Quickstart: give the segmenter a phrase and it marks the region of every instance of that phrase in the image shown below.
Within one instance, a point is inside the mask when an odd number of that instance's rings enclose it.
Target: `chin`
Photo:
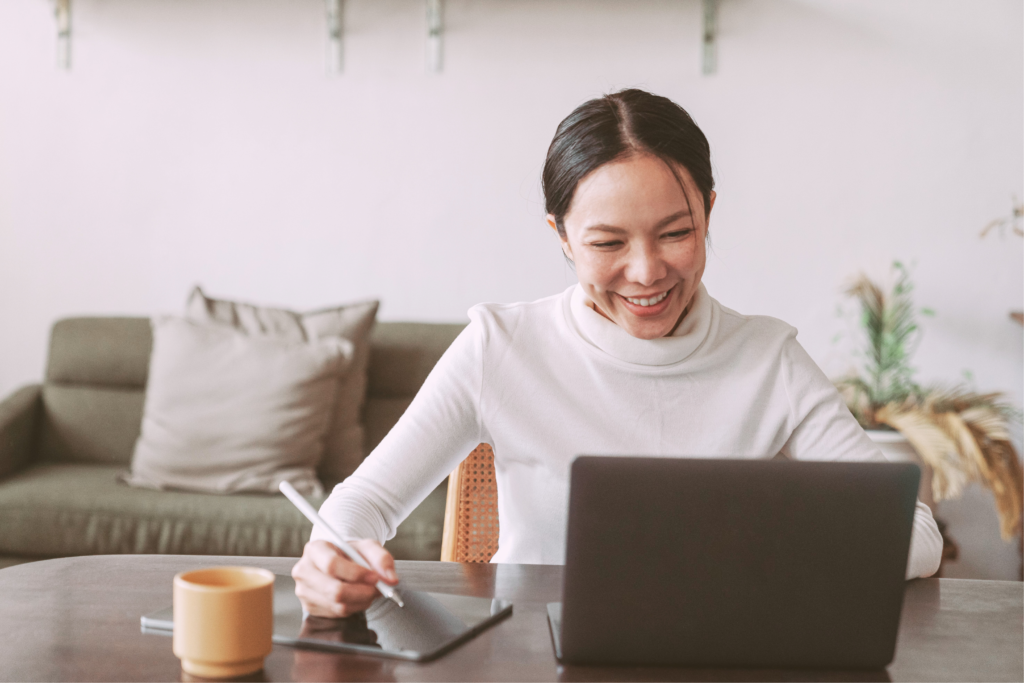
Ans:
[[[648,317],[634,315],[628,310],[620,310],[616,323],[632,336],[641,339],[650,340],[667,336],[674,330],[682,314],[682,310],[677,310],[677,305],[657,315]]]
[[[655,339],[667,336],[672,330],[675,322],[669,323],[660,322],[656,324],[651,321],[646,321],[642,324],[626,325],[621,326],[632,336],[641,339],[648,340]]]
[[[631,332],[629,333],[636,338],[644,340],[651,340],[661,338],[666,336],[666,334],[657,333],[635,332],[637,333]]]

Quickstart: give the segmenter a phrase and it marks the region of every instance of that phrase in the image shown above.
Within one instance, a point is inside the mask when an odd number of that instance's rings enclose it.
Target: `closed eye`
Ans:
[[[678,239],[687,237],[694,232],[694,228],[685,228],[687,229],[676,230],[662,234],[662,238],[673,239]]]

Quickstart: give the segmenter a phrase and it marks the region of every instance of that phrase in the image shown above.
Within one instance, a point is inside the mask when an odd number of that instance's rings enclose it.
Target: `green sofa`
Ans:
[[[0,402],[0,566],[24,560],[87,554],[146,553],[279,556],[299,556],[312,527],[282,495],[226,495],[137,489],[118,482],[115,475],[128,468],[141,423],[152,337],[148,318],[66,318],[53,326],[44,384],[23,387]],[[463,324],[377,323],[372,336],[367,395],[363,415],[367,453],[374,448],[400,417],[438,359],[462,329]],[[446,484],[442,483],[403,523],[387,546],[398,559],[439,559]],[[324,500],[310,498],[316,508]],[[334,482],[324,482],[327,491]]]

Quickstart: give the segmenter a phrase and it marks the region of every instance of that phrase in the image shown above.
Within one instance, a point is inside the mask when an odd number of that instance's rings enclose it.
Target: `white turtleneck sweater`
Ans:
[[[570,463],[578,453],[766,459],[779,454],[802,460],[868,461],[885,459],[849,412],[835,388],[795,339],[796,329],[771,317],[741,315],[717,303],[701,285],[685,318],[671,337],[638,340],[593,310],[578,284],[561,294],[530,303],[478,305],[469,310],[470,323],[441,358],[402,418],[353,475],[336,487],[319,512],[346,538],[391,539],[399,523],[482,441],[494,449],[500,526],[499,547],[493,562],[556,564],[564,562]],[[928,508],[918,501],[906,577],[928,576],[938,569],[943,542]],[[327,537],[316,527],[312,538]]]

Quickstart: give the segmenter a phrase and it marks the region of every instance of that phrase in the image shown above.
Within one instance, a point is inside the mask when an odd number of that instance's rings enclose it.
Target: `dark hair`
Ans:
[[[553,214],[560,237],[565,238],[564,219],[579,183],[584,177],[604,164],[639,153],[647,153],[662,159],[675,173],[675,164],[681,165],[689,172],[703,196],[706,218],[710,210],[710,195],[714,185],[707,139],[685,110],[667,98],[637,89],[628,89],[584,102],[560,123],[548,151],[542,175],[542,183],[547,214]]]

